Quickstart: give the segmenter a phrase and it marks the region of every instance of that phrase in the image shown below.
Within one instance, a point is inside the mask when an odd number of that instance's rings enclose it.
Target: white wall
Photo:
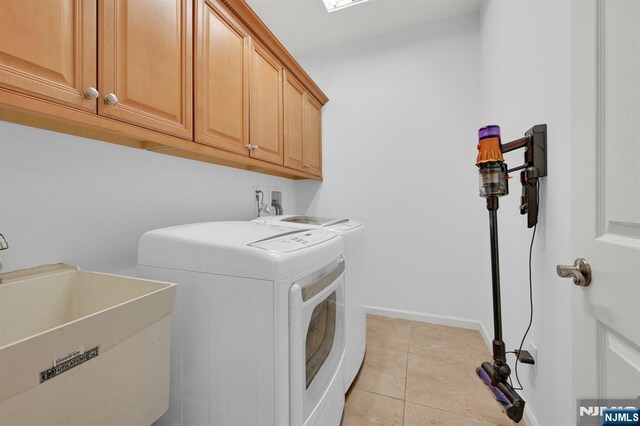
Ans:
[[[481,16],[482,58],[482,122],[501,124],[503,141],[519,138],[533,124],[548,123],[548,177],[542,181],[540,221],[536,236],[533,277],[534,284],[535,318],[528,340],[538,347],[537,370],[525,365],[519,368],[526,400],[541,425],[571,424],[575,403],[572,399],[571,336],[571,282],[555,276],[555,264],[571,262],[571,140],[571,27],[570,2],[566,0],[489,0]],[[523,218],[518,214],[519,194],[517,179],[512,179],[511,196],[501,199],[500,218],[504,329],[508,349],[517,346],[527,325],[529,313],[527,263],[530,234]],[[522,153],[511,153],[506,158],[511,167],[522,162]],[[492,323],[490,305],[482,320],[488,325]]]
[[[324,169],[325,180],[322,184],[307,182],[298,184],[298,207],[311,213],[331,217],[349,217],[366,223],[366,259],[367,305],[388,309],[478,319],[482,304],[491,304],[487,286],[488,258],[487,222],[483,202],[478,195],[475,161],[477,136],[479,124],[480,46],[477,16],[404,32],[304,57],[300,61],[331,99],[323,111]]]
[[[126,271],[136,264],[137,240],[145,231],[160,227],[193,222],[220,220],[247,220],[256,217],[256,204],[252,194],[255,186],[266,192],[271,184],[283,189],[285,212],[295,212],[295,183],[291,180],[134,149],[0,121],[0,230],[9,241],[10,249],[0,253],[0,259],[7,270],[58,262],[75,264],[87,269],[112,272]]]
[[[570,246],[571,137],[570,108],[570,3],[566,0],[489,0],[484,6],[479,25],[471,18],[415,30],[302,57],[302,63],[331,99],[323,115],[325,183],[304,182],[297,185],[298,207],[311,213],[333,217],[348,216],[367,224],[366,261],[368,305],[398,312],[409,311],[430,317],[436,315],[480,320],[488,332],[493,331],[489,261],[488,221],[484,201],[478,197],[475,162],[477,129],[486,124],[501,124],[504,142],[519,137],[535,123],[549,124],[549,177],[542,182],[541,209],[533,263],[535,321],[524,349],[532,342],[538,347],[537,367],[519,366],[531,422],[543,424],[570,424],[573,410],[571,364],[571,285],[555,276],[555,264],[572,261]],[[515,173],[510,196],[502,199],[499,211],[503,301],[503,323],[508,350],[518,346],[528,321],[528,249],[531,233],[519,211],[519,184]],[[507,155],[509,165],[521,164],[522,152]]]

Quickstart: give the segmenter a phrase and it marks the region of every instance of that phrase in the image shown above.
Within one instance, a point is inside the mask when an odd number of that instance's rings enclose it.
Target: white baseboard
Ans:
[[[370,306],[366,306],[364,310],[369,314],[402,319],[428,323],[456,327],[476,330],[480,332],[486,344],[490,351],[492,346],[492,339],[489,334],[487,329],[481,321],[474,319],[423,313]]]
[[[525,422],[527,426],[539,426],[539,424],[531,408],[529,404],[525,405],[524,415],[523,417]]]
[[[462,328],[470,329],[479,331],[490,352],[492,351],[492,339],[487,329],[481,321],[474,319],[423,313],[370,306],[364,307],[368,314],[415,321]],[[524,420],[528,426],[540,426],[530,406],[528,403],[525,407]]]

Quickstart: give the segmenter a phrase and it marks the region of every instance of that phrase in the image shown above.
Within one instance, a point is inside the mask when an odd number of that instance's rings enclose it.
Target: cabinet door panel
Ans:
[[[99,114],[181,137],[192,138],[192,0],[101,0],[100,43],[99,72],[101,97],[99,103]],[[107,104],[104,97],[109,93],[116,94],[117,104]]]
[[[96,87],[96,0],[54,0],[42,1],[20,0],[2,0],[0,7],[0,86],[13,90],[85,110],[96,111],[96,100],[84,98],[84,91],[89,87]]]
[[[310,173],[318,176],[322,176],[322,139],[321,116],[321,111],[322,105],[311,96],[306,94],[305,107],[305,130],[304,153],[304,158],[305,170]]]
[[[305,97],[305,89],[295,78],[285,71],[284,88],[284,166],[304,171],[303,143],[304,141],[304,119]]]
[[[248,154],[247,146],[249,137],[249,95],[250,39],[247,32],[215,1],[198,0],[196,65],[196,88],[195,92],[196,104],[196,141],[234,152]]]
[[[282,165],[283,161],[283,104],[282,100],[283,66],[265,49],[256,43],[252,43],[251,56],[250,128],[250,143],[258,148],[250,152],[251,156],[258,159]]]

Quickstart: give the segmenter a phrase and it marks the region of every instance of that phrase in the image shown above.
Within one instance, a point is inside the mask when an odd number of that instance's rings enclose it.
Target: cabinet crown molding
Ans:
[[[244,0],[220,0],[249,30],[252,34],[256,38],[272,52],[284,65],[305,87],[310,94],[311,94],[323,105],[327,103],[329,99],[326,95],[312,79],[295,59],[264,23]]]

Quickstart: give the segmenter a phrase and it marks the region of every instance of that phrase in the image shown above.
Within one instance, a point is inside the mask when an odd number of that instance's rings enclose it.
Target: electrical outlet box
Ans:
[[[530,346],[528,350],[531,355],[535,361],[535,363],[533,366],[533,372],[537,371],[538,359],[538,350],[536,346],[533,342],[530,341],[528,346]]]
[[[280,191],[272,191],[271,194],[271,206],[279,205],[281,209],[282,203],[282,192]]]
[[[271,208],[275,204],[277,204],[281,210],[283,207],[283,195],[282,190],[280,187],[270,186],[269,189],[269,195],[268,204]],[[279,213],[282,214],[282,211]]]

